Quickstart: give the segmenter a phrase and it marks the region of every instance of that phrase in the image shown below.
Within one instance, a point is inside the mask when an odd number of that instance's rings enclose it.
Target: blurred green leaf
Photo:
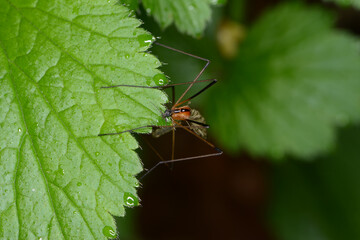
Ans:
[[[164,0],[141,0],[147,13],[152,15],[160,25],[162,28],[166,28],[174,22],[179,31],[195,36],[201,35],[205,28],[208,21],[210,21],[211,13],[211,5],[223,4],[227,1],[223,0],[178,0],[174,1]],[[138,2],[138,0],[121,0],[122,3]]]
[[[336,3],[342,6],[352,6],[358,8],[360,8],[360,0],[324,0],[327,1],[331,1]]]
[[[341,131],[338,148],[329,156],[313,163],[287,163],[274,167],[273,180],[273,191],[269,208],[269,221],[274,228],[277,239],[284,240],[317,240],[360,239],[360,191],[358,186],[360,185],[360,176],[358,172],[360,168],[360,163],[359,159],[360,153],[360,126],[355,127],[350,127]]]
[[[267,155],[276,158],[280,158],[287,154],[304,158],[308,157],[327,151],[334,144],[337,126],[341,126],[353,121],[358,121],[360,116],[359,102],[360,98],[360,70],[359,41],[351,36],[332,28],[333,20],[332,16],[322,10],[315,8],[309,8],[296,4],[285,4],[264,15],[253,27],[249,32],[247,38],[241,47],[239,57],[229,68],[230,79],[221,85],[221,80],[217,89],[213,89],[208,101],[210,122],[216,123],[216,128],[213,129],[224,147],[230,151],[237,151],[243,147],[255,155]]]
[[[139,1],[137,0],[120,0],[121,3],[130,9],[135,11],[136,10],[137,10],[139,5]]]
[[[116,234],[113,215],[124,216],[124,206],[131,206],[137,203],[136,191],[137,181],[134,176],[143,168],[134,150],[139,146],[130,134],[99,137],[98,133],[115,132],[154,123],[160,118],[158,110],[167,99],[161,90],[126,88],[100,89],[101,86],[120,84],[155,85],[154,79],[161,72],[156,69],[161,63],[153,56],[145,52],[152,42],[152,36],[138,27],[141,21],[130,17],[128,9],[103,0],[74,2],[54,0],[50,1],[27,0],[7,1],[0,0],[0,187],[0,239],[103,239],[114,238]]]

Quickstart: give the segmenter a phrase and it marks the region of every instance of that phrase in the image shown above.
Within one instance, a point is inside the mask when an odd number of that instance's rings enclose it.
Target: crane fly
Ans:
[[[139,88],[154,88],[161,89],[172,88],[172,107],[167,109],[161,114],[164,119],[170,118],[172,123],[171,125],[160,126],[154,125],[148,125],[139,127],[132,129],[114,133],[107,133],[99,134],[99,136],[114,135],[122,134],[128,132],[133,133],[137,130],[144,128],[158,128],[152,132],[153,137],[158,137],[172,131],[172,156],[170,160],[164,160],[156,150],[152,147],[161,160],[146,172],[140,179],[140,180],[160,165],[195,159],[203,158],[221,155],[223,151],[205,139],[206,137],[206,129],[209,128],[204,119],[197,110],[191,109],[188,105],[192,99],[199,95],[212,86],[218,81],[215,79],[198,80],[210,63],[210,60],[170,47],[160,43],[155,42],[154,44],[179,53],[207,62],[205,65],[197,75],[193,81],[183,83],[171,84],[163,86],[148,86],[126,85],[105,86],[100,88],[132,87]],[[175,128],[182,128],[202,141],[216,151],[214,153],[174,159],[175,141]],[[185,94],[193,87],[193,85],[202,82],[210,82],[208,84],[195,94],[183,101]],[[175,103],[175,87],[180,85],[189,85]]]

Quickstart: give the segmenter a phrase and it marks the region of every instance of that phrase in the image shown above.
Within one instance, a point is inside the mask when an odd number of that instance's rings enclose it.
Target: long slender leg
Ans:
[[[170,160],[162,161],[159,162],[151,168],[138,179],[141,180],[155,169],[160,165],[165,164],[173,163],[183,161],[198,159],[210,157],[217,156],[221,155],[223,152],[222,150],[216,147],[212,144],[205,140],[205,142],[209,144],[209,146],[211,146],[217,152],[209,154],[201,155],[190,157],[174,159]],[[185,127],[184,129],[186,129]]]
[[[155,42],[154,44],[158,45],[173,51],[198,59],[206,62],[205,66],[204,66],[192,82],[179,98],[175,104],[175,105],[179,105],[178,104],[185,95],[192,87],[194,84],[199,78],[208,66],[210,64],[210,60],[205,58],[200,57],[189,53],[187,53],[183,51],[173,48],[163,44]]]
[[[173,128],[172,131],[172,154],[171,159],[174,159],[175,151],[175,128]]]
[[[160,165],[165,164],[173,163],[182,161],[198,159],[210,157],[217,156],[221,155],[223,152],[221,149],[217,148],[214,149],[217,151],[216,153],[201,155],[191,157],[175,159],[173,160],[161,161],[159,162],[150,169],[143,175],[138,179],[141,180],[147,175]]]
[[[201,126],[204,128],[208,128],[211,127],[207,124],[192,120],[188,119],[185,121],[190,122],[191,122]]]
[[[173,128],[172,131],[172,153],[171,158],[173,161],[175,154],[175,138],[176,140],[175,135],[175,128]],[[174,165],[172,162],[170,165],[170,169],[172,170],[174,166]]]
[[[199,95],[206,90],[212,86],[216,83],[217,83],[217,79],[212,79],[212,81],[206,86],[195,94],[187,99],[181,102],[177,102],[173,107],[173,108],[177,108],[176,107],[181,105],[189,101]],[[197,81],[196,83],[198,83]]]
[[[117,135],[122,134],[127,132],[131,132],[132,133],[136,130],[145,128],[156,127],[174,127],[172,126],[165,125],[165,126],[150,125],[147,125],[143,126],[127,130],[121,132],[109,133],[99,134],[98,136],[114,135]]]
[[[143,126],[127,130],[121,132],[109,133],[98,134],[98,136],[116,135],[122,134],[128,132],[133,133],[137,133],[133,131],[138,130],[144,128],[149,128],[151,127],[164,128],[168,127],[175,128],[179,127],[184,128],[190,128],[189,126],[185,126],[177,125],[174,126],[170,125],[171,126],[167,125],[162,126],[154,125],[145,125],[147,126]]]
[[[174,104],[175,100],[175,86],[170,87],[172,88],[172,104]]]
[[[216,150],[216,152],[211,154],[200,155],[196,156],[183,158],[175,159],[172,158],[171,160],[163,161],[159,162],[150,169],[142,176],[138,179],[140,180],[142,179],[151,172],[157,167],[162,164],[174,163],[177,162],[189,160],[197,159],[215,156],[221,155],[223,152],[222,150],[218,148],[214,145],[208,141],[199,136],[192,131],[186,126],[181,125],[175,121],[173,122],[175,127],[180,127],[184,129],[198,138],[215,150]]]
[[[161,161],[165,161],[164,159],[160,154],[153,146],[145,137],[141,138],[146,142],[153,152],[158,156]]]
[[[222,154],[222,151],[216,147],[214,146],[216,145],[214,145],[205,139],[201,137],[188,128],[182,125],[178,125],[178,123],[176,126],[184,129],[190,133],[195,136],[199,139],[201,140],[208,145],[216,150],[220,150]]]
[[[181,83],[171,84],[163,86],[148,86],[130,85],[121,85],[105,86],[99,87],[102,88],[108,88],[125,87],[143,88],[158,89],[165,89],[170,87],[182,85],[191,84],[194,82],[192,80],[191,82],[187,82]],[[206,79],[204,80],[199,80],[196,82],[195,83],[207,82],[217,80],[215,79]]]

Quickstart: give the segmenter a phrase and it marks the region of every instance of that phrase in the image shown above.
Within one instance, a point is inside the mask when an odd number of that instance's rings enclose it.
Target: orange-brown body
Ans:
[[[174,120],[179,120],[177,121],[185,120],[189,119],[191,115],[191,108],[188,106],[183,106],[185,107],[176,108],[172,109],[171,112],[171,118]]]

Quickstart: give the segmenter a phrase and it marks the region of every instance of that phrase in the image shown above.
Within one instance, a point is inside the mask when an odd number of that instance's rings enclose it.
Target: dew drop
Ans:
[[[147,14],[151,14],[151,11],[153,11],[149,8],[146,9]]]
[[[155,39],[154,37],[149,34],[142,34],[137,37],[137,39],[139,43],[140,47],[146,47],[151,45],[151,44]]]
[[[132,194],[127,192],[127,193],[124,194],[124,201],[126,206],[131,207],[137,206],[139,203],[138,198],[136,197]]]
[[[77,182],[77,186],[82,186],[82,183],[81,182]]]
[[[125,56],[125,59],[129,59],[130,57],[129,53],[128,55],[127,53]]]
[[[19,127],[18,132],[21,133],[22,131],[21,127],[20,129]]]
[[[32,192],[35,192],[37,190],[34,188],[33,187]]]
[[[98,156],[101,154],[99,152],[95,152],[95,155]]]
[[[153,82],[158,86],[162,86],[167,84],[168,82],[168,80],[164,74],[158,73],[160,74],[156,74],[153,78]]]
[[[103,229],[103,231],[102,231],[105,237],[113,239],[114,238],[116,238],[116,233],[113,228],[109,226],[105,226]]]

